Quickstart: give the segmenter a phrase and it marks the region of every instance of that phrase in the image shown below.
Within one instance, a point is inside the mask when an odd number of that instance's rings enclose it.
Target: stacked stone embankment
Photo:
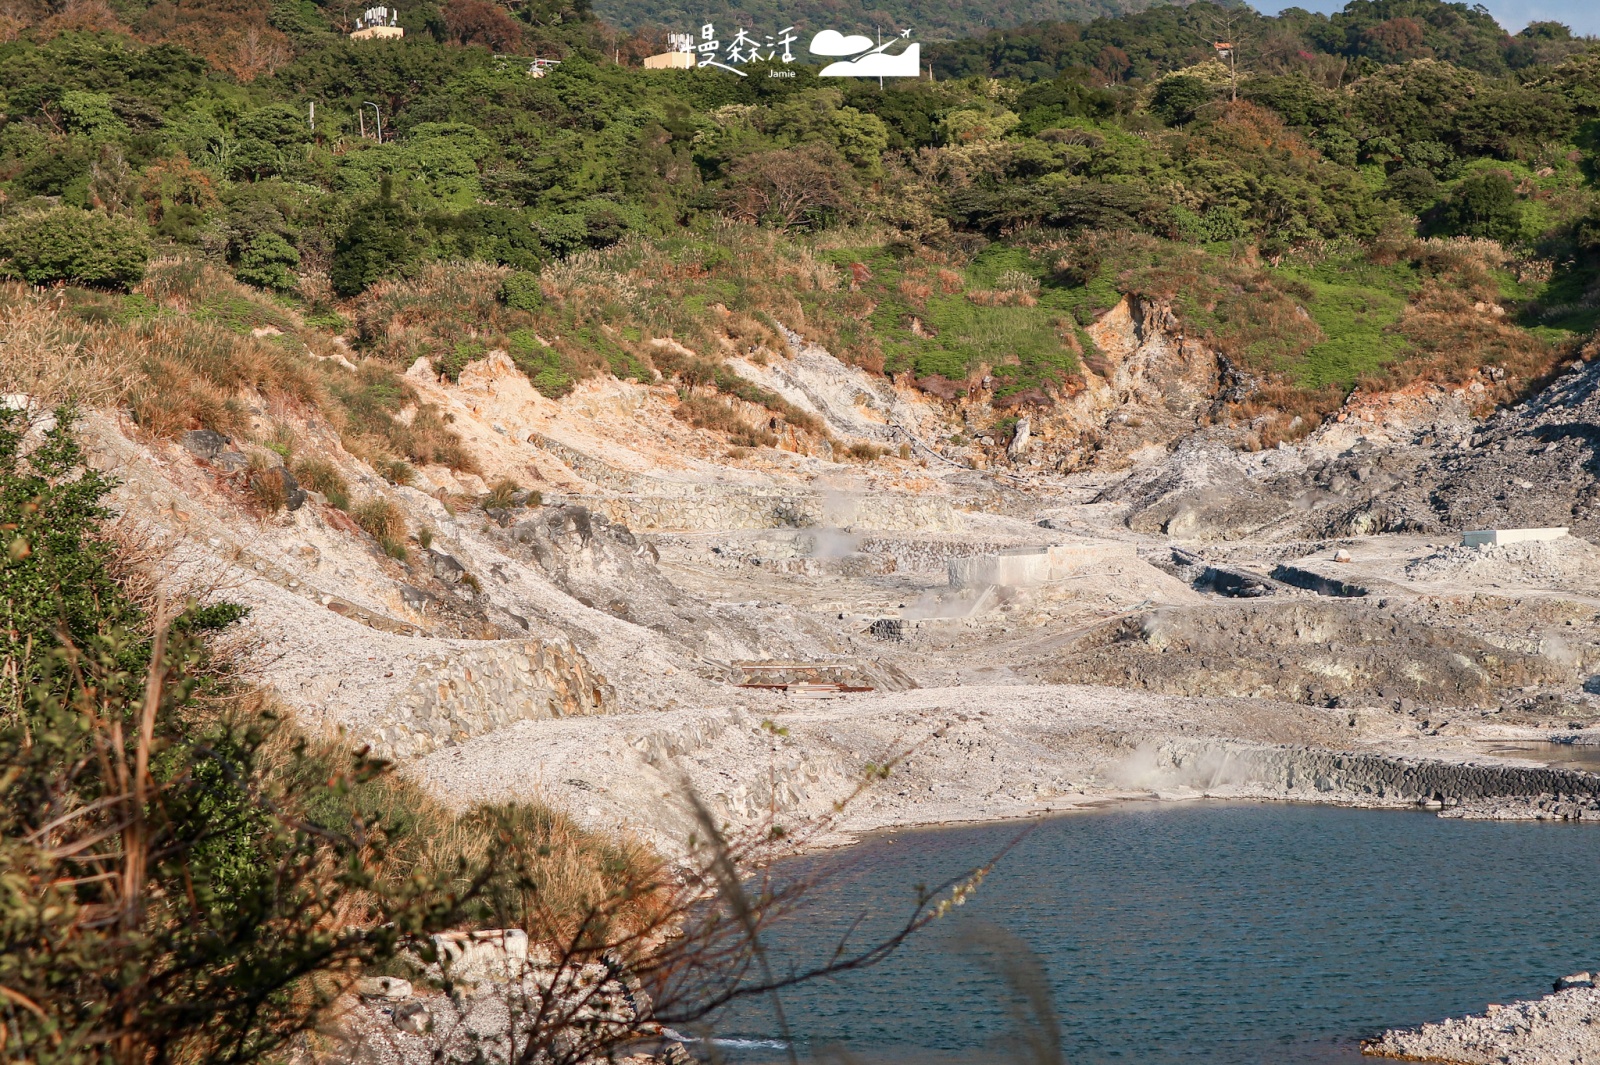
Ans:
[[[1204,790],[1243,784],[1281,798],[1347,802],[1371,806],[1437,805],[1449,813],[1516,809],[1543,796],[1566,807],[1569,818],[1600,814],[1600,776],[1574,770],[1522,765],[1461,763],[1398,757],[1386,754],[1324,750],[1299,746],[1259,746],[1230,741],[1166,740],[1159,745],[1154,770],[1172,782]]]

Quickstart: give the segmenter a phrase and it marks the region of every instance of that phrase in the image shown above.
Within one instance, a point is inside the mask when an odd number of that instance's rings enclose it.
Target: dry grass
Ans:
[[[0,393],[22,393],[32,395],[47,407],[69,399],[85,407],[100,406],[121,399],[136,373],[115,342],[114,330],[78,321],[65,314],[65,301],[62,292],[40,290],[21,283],[0,282],[0,336],[5,341],[0,353]]]
[[[409,366],[419,357],[434,358],[464,341],[504,335],[530,323],[532,317],[498,302],[500,287],[511,268],[476,262],[430,264],[413,279],[379,282],[360,297],[354,309],[358,340],[373,356],[391,364]]]
[[[326,459],[318,457],[303,457],[294,464],[293,472],[303,488],[323,494],[330,504],[341,510],[348,510],[350,503],[348,482],[335,464]]]
[[[750,448],[775,446],[778,442],[776,434],[765,428],[754,425],[739,412],[733,400],[681,391],[678,405],[674,412],[675,416],[695,427],[725,434],[734,446]]]
[[[209,427],[231,434],[243,432],[249,423],[239,400],[241,393],[253,393],[272,403],[316,408],[325,405],[325,394],[320,376],[308,361],[277,344],[237,334],[219,325],[174,319],[157,319],[131,326],[121,338],[124,349],[134,354],[143,378],[130,389],[129,401],[139,425],[155,436],[172,437],[187,429]]]
[[[491,485],[488,493],[482,500],[483,509],[506,508],[512,506],[521,487],[515,481],[509,478],[500,478]]]
[[[1411,357],[1391,363],[1380,372],[1364,377],[1360,383],[1367,390],[1395,389],[1422,379],[1455,386],[1475,380],[1483,367],[1497,367],[1505,376],[1485,394],[1486,401],[1509,402],[1527,394],[1572,356],[1567,348],[1514,324],[1507,315],[1494,313],[1500,302],[1500,284],[1492,271],[1507,269],[1513,257],[1496,241],[1459,238],[1450,240],[1412,240],[1395,249],[1377,249],[1374,254],[1394,254],[1415,261],[1426,277],[1395,329],[1417,353]]]
[[[264,513],[272,514],[287,507],[289,493],[286,481],[280,468],[263,454],[255,453],[250,456],[250,470],[247,482],[248,495],[255,506]]]
[[[442,464],[459,471],[477,472],[477,463],[435,407],[420,402],[411,386],[390,367],[373,360],[363,360],[354,376],[343,370],[328,380],[329,391],[337,403],[328,411],[348,451],[368,461],[394,483],[407,483],[406,478],[414,474],[406,464]]]
[[[381,543],[402,541],[406,535],[406,525],[403,513],[391,500],[381,496],[370,496],[355,504],[350,511],[351,517],[366,532]]]
[[[309,740],[265,693],[251,688],[239,697],[230,711],[250,722],[268,721],[270,730],[262,752],[270,788],[291,809],[297,796],[317,791],[311,785],[346,776],[348,810],[306,812],[335,824],[354,816],[383,843],[372,852],[378,877],[398,885],[419,875],[445,874],[466,887],[479,869],[492,868],[486,894],[496,926],[524,928],[536,941],[553,946],[568,936],[587,913],[611,911],[627,932],[660,927],[672,894],[661,860],[640,842],[585,831],[564,814],[536,802],[480,806],[456,814],[415,783],[394,772],[373,777],[352,775],[356,751],[342,740]],[[359,901],[342,916],[351,927],[371,924],[379,915],[360,909]]]
[[[440,869],[463,856],[471,867],[493,861],[506,872],[518,871],[527,878],[523,884],[508,875],[491,884],[488,897],[501,927],[521,927],[538,937],[568,936],[581,920],[601,913],[622,926],[614,933],[659,928],[673,892],[664,864],[644,845],[628,838],[608,838],[582,830],[565,814],[540,804],[521,803],[480,806],[455,819],[446,832],[430,840],[422,859]]]
[[[68,289],[45,292],[17,284],[0,284],[0,335],[5,337],[4,357],[0,359],[0,392],[33,394],[50,403],[71,398],[84,407],[128,407],[144,433],[171,439],[190,429],[211,428],[232,436],[248,436],[251,406],[263,406],[294,415],[318,413],[337,429],[348,450],[385,470],[396,483],[406,483],[413,464],[444,464],[456,470],[476,472],[475,461],[436,409],[420,403],[394,367],[368,361],[353,375],[335,363],[313,357],[329,340],[260,292],[239,284],[215,265],[185,258],[156,262],[136,292],[126,297]]]

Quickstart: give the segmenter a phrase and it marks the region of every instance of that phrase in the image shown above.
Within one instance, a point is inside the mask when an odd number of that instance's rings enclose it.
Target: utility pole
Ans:
[[[1213,42],[1214,47],[1220,56],[1228,59],[1230,71],[1231,98],[1235,103],[1237,99],[1237,82],[1236,49],[1233,43],[1229,42]]]
[[[1243,15],[1250,13],[1248,9],[1230,9],[1205,17],[1202,27],[1219,60],[1224,59],[1228,61],[1230,76],[1230,96],[1233,101],[1237,102],[1237,54],[1241,39],[1240,31],[1242,27],[1240,21]]]
[[[315,133],[315,102],[313,101],[309,103],[309,113],[308,122],[311,132]]]

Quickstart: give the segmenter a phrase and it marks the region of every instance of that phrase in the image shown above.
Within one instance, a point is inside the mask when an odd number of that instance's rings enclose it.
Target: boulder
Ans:
[[[1589,971],[1585,971],[1568,975],[1556,980],[1553,986],[1557,992],[1571,988],[1591,988],[1596,986],[1597,974]]]
[[[225,451],[218,454],[211,460],[211,464],[214,468],[227,475],[232,475],[243,471],[249,467],[249,459],[244,453],[237,451]]]
[[[456,559],[452,556],[436,549],[430,548],[427,552],[430,568],[436,578],[449,584],[459,584],[467,574],[466,568]]]
[[[1022,417],[1016,422],[1012,438],[1007,447],[1008,458],[1016,459],[1026,454],[1029,449],[1031,434],[1030,420],[1026,417]]]
[[[215,459],[228,448],[229,438],[214,430],[202,429],[186,432],[181,442],[183,448],[196,458],[209,462]]]
[[[434,597],[422,590],[407,584],[399,584],[399,590],[403,601],[407,607],[420,612],[426,612],[429,606],[436,601]]]
[[[497,929],[472,932],[444,933],[431,937],[442,968],[448,979],[465,984],[476,984],[491,980],[508,980],[520,978],[529,964],[529,938],[525,931],[518,929]]]
[[[364,998],[391,1001],[402,1001],[412,997],[413,987],[409,981],[394,977],[368,977],[358,979],[355,986],[356,993]]]
[[[420,1002],[413,1000],[400,1003],[392,1012],[393,1023],[398,1030],[420,1037],[430,1030],[432,1021],[431,1015],[427,1008]]]

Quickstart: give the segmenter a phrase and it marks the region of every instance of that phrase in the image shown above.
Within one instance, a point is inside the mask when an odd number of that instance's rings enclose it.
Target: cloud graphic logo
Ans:
[[[875,50],[852,61],[835,62],[822,69],[818,77],[906,77],[915,78],[920,75],[920,43],[911,43],[902,54],[890,55],[880,50]]]
[[[809,49],[812,54],[823,56],[845,56],[856,55],[872,48],[874,43],[871,38],[861,35],[845,36],[836,30],[828,29],[817,33],[810,42]]]

